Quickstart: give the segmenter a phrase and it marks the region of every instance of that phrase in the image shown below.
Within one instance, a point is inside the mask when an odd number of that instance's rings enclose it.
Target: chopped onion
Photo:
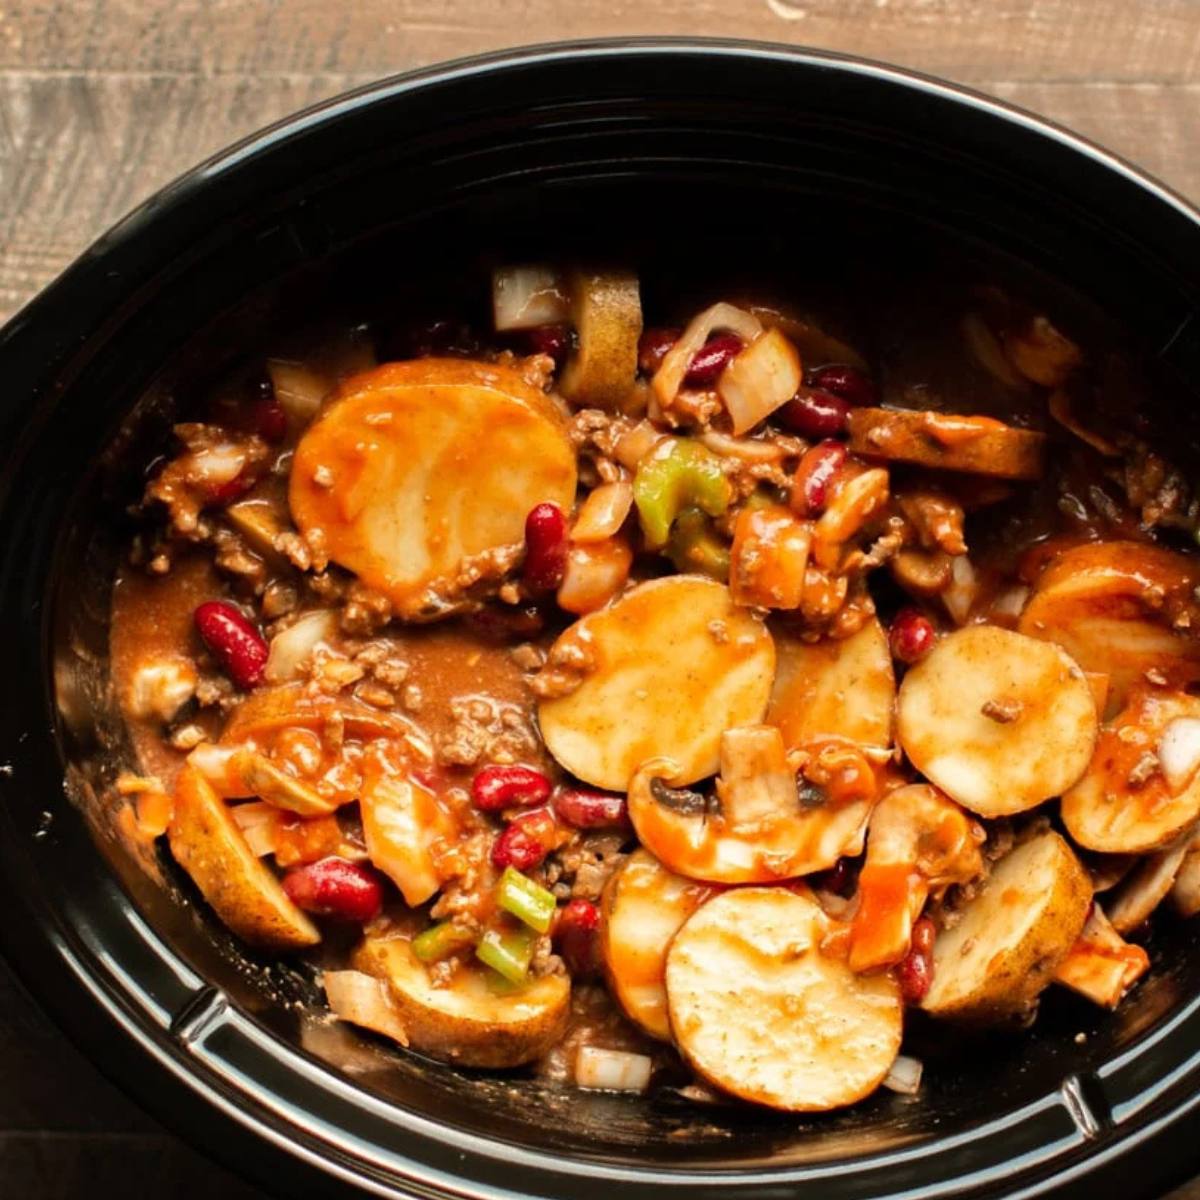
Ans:
[[[295,679],[318,646],[333,640],[338,628],[338,617],[334,610],[318,610],[306,614],[290,626],[272,638],[264,674],[269,683],[277,684]]]
[[[575,1082],[580,1088],[615,1091],[645,1091],[649,1084],[652,1072],[652,1059],[645,1055],[591,1046],[581,1046],[578,1052],[575,1065]]]
[[[682,384],[695,353],[704,346],[713,332],[722,330],[734,333],[749,345],[763,333],[762,324],[751,314],[730,304],[722,302],[714,305],[697,315],[686,328],[680,338],[666,355],[652,380],[652,387],[662,408],[669,408]]]
[[[900,1094],[913,1095],[919,1091],[924,1066],[921,1061],[910,1056],[898,1055],[881,1085]]]
[[[724,457],[736,458],[753,463],[767,463],[779,461],[786,456],[784,450],[777,442],[750,438],[737,438],[710,429],[702,435],[701,440],[713,452]]]
[[[284,410],[291,424],[301,427],[307,426],[317,414],[325,398],[333,388],[334,380],[328,375],[299,362],[280,359],[269,359],[267,365],[275,398]]]
[[[241,474],[246,462],[245,452],[240,448],[224,442],[195,452],[191,456],[190,477],[210,488],[216,488],[231,482]]]
[[[220,795],[225,796],[237,795],[241,775],[233,768],[233,757],[243,747],[237,746],[224,746],[202,741],[188,756],[188,762],[198,770]]]
[[[1177,795],[1187,786],[1200,767],[1200,718],[1180,717],[1170,721],[1162,733],[1157,752],[1164,778],[1172,794]]]
[[[279,811],[272,806],[260,801],[255,801],[231,807],[231,813],[246,839],[248,846],[258,858],[275,853],[278,847],[279,831]]]
[[[621,435],[614,448],[614,458],[623,466],[630,470],[634,470],[642,460],[668,437],[649,420],[643,420]]]
[[[800,358],[794,347],[778,329],[772,329],[745,348],[730,362],[718,380],[717,389],[732,421],[733,433],[739,436],[758,425],[795,395],[802,379]]]
[[[565,323],[569,318],[569,297],[558,271],[546,265],[528,265],[500,268],[493,272],[492,291],[494,327],[497,332],[518,331],[551,324]]]
[[[578,543],[599,542],[611,537],[619,531],[630,511],[633,500],[633,487],[629,480],[620,480],[611,483],[603,484],[590,492],[583,504],[570,534],[571,541]]]
[[[614,537],[604,541],[572,546],[568,552],[563,578],[556,595],[557,604],[566,611],[581,615],[596,610],[610,601],[626,585],[632,560],[632,551],[624,539]]]
[[[1015,622],[1019,617],[1024,608],[1030,594],[1031,589],[1024,585],[1018,585],[1008,589],[999,595],[991,606],[991,617],[1009,619]]]
[[[977,576],[967,555],[959,555],[952,558],[951,567],[951,581],[941,594],[941,598],[951,618],[960,626],[966,623],[979,591],[979,584]]]
[[[403,1046],[409,1046],[407,1030],[391,999],[384,981],[358,971],[324,971],[323,984],[330,1007],[338,1018],[391,1038]]]
[[[196,669],[189,660],[173,659],[150,660],[140,665],[134,673],[126,697],[127,711],[133,716],[141,718],[155,717],[164,722],[169,722],[194,695],[197,682]]]
[[[1027,390],[1027,384],[1023,377],[1017,373],[1007,359],[999,342],[993,332],[976,313],[968,313],[962,320],[961,327],[965,342],[976,360],[991,376],[1006,387],[1016,390]]]

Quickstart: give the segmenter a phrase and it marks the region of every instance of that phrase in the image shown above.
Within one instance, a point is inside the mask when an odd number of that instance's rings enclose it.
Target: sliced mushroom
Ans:
[[[1161,752],[1175,722],[1200,717],[1200,699],[1181,693],[1143,689],[1132,692],[1125,709],[1103,729],[1089,768],[1079,781],[1062,796],[1061,814],[1068,832],[1080,846],[1100,852],[1141,854],[1168,848],[1200,819],[1200,756],[1192,761],[1190,771],[1167,774]]]
[[[339,805],[338,800],[326,798],[309,784],[287,772],[251,746],[219,746],[200,744],[189,757],[189,762],[200,771],[223,799],[240,799],[256,797],[277,808],[305,817],[321,816],[333,812]]]
[[[662,1040],[670,1040],[665,979],[667,953],[675,934],[692,913],[715,893],[714,889],[670,872],[646,850],[640,847],[622,865],[605,887],[600,942],[606,977],[613,993],[628,1017],[648,1034]]]
[[[573,505],[576,481],[575,458],[563,417],[551,399],[530,385],[514,370],[494,364],[447,359],[423,359],[389,364],[345,382],[298,442],[290,475],[289,500],[294,520],[304,536],[318,539],[332,560],[354,572],[364,584],[385,594],[401,615],[414,618],[434,616],[445,606],[439,592],[482,555],[501,556],[489,569],[513,563],[522,548],[526,515],[540,502],[554,502],[567,512]]]
[[[802,752],[806,773],[833,780],[846,791],[838,797],[806,780],[802,796],[779,730],[771,726],[752,726],[728,730],[721,739],[721,774],[715,798],[681,788],[677,765],[670,759],[654,759],[642,765],[629,786],[629,813],[641,843],[670,869],[693,879],[725,884],[774,882],[832,867],[842,855],[858,853],[878,785],[871,767],[853,744],[830,739]]]
[[[233,711],[222,733],[222,744],[253,742],[261,747],[270,745],[273,738],[286,729],[300,728],[319,731],[338,726],[349,738],[402,740],[416,735],[415,727],[404,718],[383,711],[349,697],[311,694],[299,683],[257,689],[239,702]]]
[[[547,748],[563,767],[586,782],[609,790],[624,791],[640,763],[670,753],[678,767],[677,783],[686,784],[715,773],[722,730],[761,719],[768,703],[775,658],[772,640],[761,621],[734,606],[727,587],[699,576],[673,576],[638,585],[608,607],[587,616],[566,631],[551,652],[550,660],[567,657],[583,664],[581,683],[569,694],[541,702],[539,724]]]
[[[567,280],[571,301],[571,317],[576,333],[577,347],[568,360],[559,379],[559,392],[576,407],[619,408],[629,395],[636,379],[638,342],[642,331],[642,316],[637,275],[626,271],[572,271]]]
[[[1105,912],[1117,934],[1128,934],[1143,925],[1158,906],[1170,893],[1194,838],[1194,832],[1190,830],[1172,845],[1143,859],[1110,898],[1106,897]]]
[[[983,816],[994,817],[1025,811],[1069,788],[1086,770],[1096,742],[1097,720],[1091,689],[1078,666],[1059,647],[993,626],[968,626],[942,639],[925,659],[909,671],[899,691],[897,737],[914,766],[957,802]]]
[[[1115,1008],[1130,988],[1149,969],[1149,957],[1141,947],[1125,942],[1098,905],[1093,904],[1081,935],[1056,970],[1054,981],[1070,988],[1103,1007]]]
[[[889,747],[892,743],[893,712],[896,691],[892,659],[886,637],[879,622],[873,618],[849,638],[806,642],[776,630],[776,674],[766,722],[779,727],[788,749],[823,736],[842,737],[864,746]]]
[[[671,1026],[682,1054],[697,1073],[715,1086],[744,1099],[788,1112],[821,1111],[850,1104],[872,1092],[885,1078],[900,1048],[903,1009],[897,985],[889,975],[865,976],[853,974],[843,960],[823,949],[834,927],[809,893],[775,888],[746,888],[724,893],[701,907],[681,928],[668,952],[666,980]]]
[[[875,808],[868,825],[866,859],[858,879],[858,906],[852,921],[849,964],[855,972],[873,971],[899,962],[911,949],[912,925],[921,912],[931,891],[969,882],[982,874],[983,865],[980,847],[985,837],[983,829],[954,803],[929,785],[916,784],[896,789],[886,795]]]
[[[439,1060],[464,1066],[496,1069],[514,1067],[541,1057],[564,1035],[569,1012],[570,984],[566,975],[547,974],[515,990],[492,988],[488,968],[472,963],[462,964],[449,980],[434,982],[425,966],[412,953],[407,936],[368,937],[353,956],[352,965],[357,970],[387,981],[398,1021],[407,1034],[410,1047]]]
[[[321,941],[316,927],[286,895],[277,879],[252,851],[227,805],[223,802],[201,773],[187,764],[179,774],[174,800],[174,811],[167,834],[174,859],[185,869],[225,925],[234,933],[252,945],[279,950],[299,949]]]
[[[1092,899],[1088,876],[1065,840],[1049,830],[1021,843],[997,863],[977,895],[966,907],[957,923],[938,934],[933,947],[933,980],[921,1007],[934,1016],[971,1023],[1001,1021],[1024,1014],[1051,980],[1082,931]]]

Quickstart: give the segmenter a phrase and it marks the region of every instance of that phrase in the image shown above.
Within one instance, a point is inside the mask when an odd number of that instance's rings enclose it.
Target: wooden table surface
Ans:
[[[0,321],[18,309],[111,223],[170,179],[225,144],[296,109],[378,77],[443,59],[527,42],[603,36],[669,34],[732,36],[791,42],[880,58],[959,81],[1049,116],[1127,156],[1195,201],[1200,194],[1200,0],[357,0],[339,4],[324,0],[0,0]],[[49,1026],[0,965],[0,1196],[94,1200],[98,1197],[249,1200],[259,1194],[203,1161],[105,1083]],[[1200,1185],[1171,1198],[1200,1200]]]

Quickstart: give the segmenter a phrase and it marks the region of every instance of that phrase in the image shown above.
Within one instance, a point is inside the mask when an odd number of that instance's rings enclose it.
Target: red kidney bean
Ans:
[[[845,432],[850,405],[843,399],[828,392],[802,387],[795,397],[782,406],[777,413],[778,420],[791,431],[806,438],[821,439],[833,437]]]
[[[744,343],[741,338],[733,334],[720,334],[713,337],[693,355],[683,381],[685,386],[694,387],[706,387],[714,384],[732,359],[743,349]]]
[[[269,652],[267,644],[253,624],[232,603],[215,600],[202,603],[194,610],[193,619],[202,640],[225,672],[238,687],[248,691],[261,681]]]
[[[472,798],[476,807],[483,811],[494,812],[513,807],[543,804],[551,795],[551,781],[541,772],[523,765],[490,765],[477,772],[472,782]]]
[[[933,979],[932,947],[936,932],[933,923],[928,917],[921,917],[914,923],[910,951],[897,967],[897,979],[904,1002],[909,1005],[917,1005],[926,997]]]
[[[912,949],[922,954],[927,955],[931,954],[937,930],[931,918],[922,916],[913,925],[911,940]]]
[[[877,401],[877,393],[873,382],[860,370],[846,365],[830,364],[807,373],[806,382],[812,387],[839,397],[854,406],[873,406]]]
[[[934,628],[930,620],[915,608],[904,608],[897,613],[891,625],[889,640],[892,655],[901,662],[911,665],[921,660],[933,647],[936,637]]]
[[[666,355],[678,340],[682,332],[679,328],[658,327],[644,330],[638,342],[638,367],[644,374],[649,375],[656,373]]]
[[[615,827],[628,825],[629,821],[626,797],[620,794],[608,793],[586,788],[569,786],[559,788],[555,794],[553,804],[555,813],[562,822],[579,829]]]
[[[574,898],[559,911],[554,933],[554,942],[572,977],[585,977],[597,974],[600,968],[600,958],[598,942],[599,910],[595,904],[583,898]]]
[[[537,809],[515,818],[499,835],[494,841],[491,854],[492,862],[499,868],[510,866],[519,871],[526,871],[540,864],[555,844],[557,831],[553,816],[545,809]]]
[[[850,890],[854,880],[855,873],[847,859],[841,857],[833,867],[822,873],[818,885],[821,889],[840,896],[845,896]]]
[[[815,516],[823,510],[827,502],[829,490],[833,480],[847,459],[847,450],[843,443],[827,438],[810,449],[802,458],[795,474],[793,486],[793,506],[807,516]]]
[[[536,505],[528,514],[525,525],[525,558],[523,566],[523,577],[528,587],[538,593],[557,589],[563,578],[568,548],[566,516],[558,505],[549,502]]]
[[[289,899],[306,912],[362,924],[378,915],[382,907],[383,890],[379,875],[368,866],[329,856],[311,864],[291,870],[283,877],[282,885]]]
[[[252,423],[254,432],[269,443],[277,444],[283,441],[287,432],[287,415],[279,401],[272,395],[261,397],[254,402],[252,413]]]
[[[525,331],[525,340],[532,353],[549,355],[558,365],[564,360],[570,348],[571,342],[570,330],[564,325],[543,325]]]

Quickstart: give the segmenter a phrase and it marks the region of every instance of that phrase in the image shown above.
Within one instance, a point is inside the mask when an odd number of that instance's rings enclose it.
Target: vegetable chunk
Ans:
[[[680,1050],[695,1070],[714,1085],[741,1098],[790,1112],[821,1111],[851,1104],[873,1091],[887,1074],[900,1048],[903,1011],[898,988],[890,975],[858,976],[821,946],[832,925],[810,894],[781,889],[747,888],[725,893],[700,908],[679,931],[668,954],[666,980],[671,1025]]]

